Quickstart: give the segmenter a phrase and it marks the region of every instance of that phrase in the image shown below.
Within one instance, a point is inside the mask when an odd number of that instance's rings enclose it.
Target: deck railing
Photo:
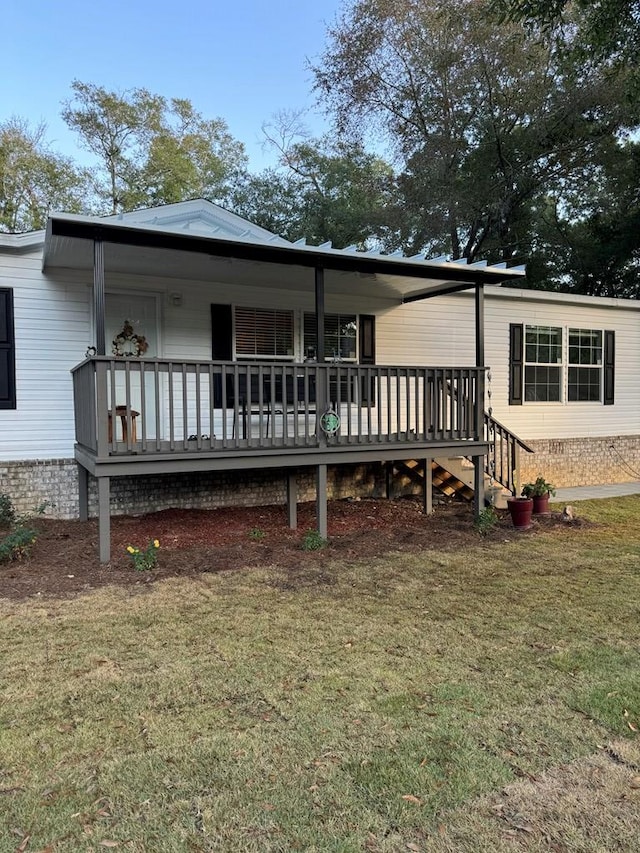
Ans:
[[[318,447],[328,444],[363,446],[375,444],[483,440],[484,369],[468,367],[361,366],[342,363],[211,362],[99,357],[89,358],[73,369],[76,441],[99,456],[236,450]],[[341,423],[334,435],[322,428],[320,416],[327,412],[337,414]]]

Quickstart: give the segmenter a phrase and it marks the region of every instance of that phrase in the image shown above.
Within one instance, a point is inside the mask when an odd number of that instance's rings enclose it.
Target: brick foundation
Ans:
[[[549,439],[526,441],[536,452],[531,454],[520,451],[520,478],[522,483],[533,481],[538,476],[542,476],[557,487],[568,487],[629,482],[640,480],[640,435],[630,436],[613,436],[594,438]]]
[[[286,471],[269,470],[207,472],[115,478],[111,480],[111,514],[139,514],[170,508],[211,508],[236,505],[255,506],[286,502]],[[540,475],[558,487],[619,483],[640,480],[640,435],[584,438],[537,440],[528,442],[536,454],[521,453],[520,478],[522,483],[531,481]],[[46,501],[50,504],[46,515],[59,518],[76,518],[78,514],[78,491],[76,462],[70,459],[0,462],[0,492],[9,494],[17,511],[26,514]],[[383,464],[374,463],[369,465],[330,466],[328,473],[328,493],[331,498],[385,496],[385,473]],[[315,471],[308,468],[298,474],[298,501],[307,501],[315,498]],[[394,482],[394,494],[419,491],[419,487],[407,480]],[[90,513],[95,516],[97,509],[96,482],[90,477]]]
[[[213,508],[225,506],[257,506],[271,504],[284,504],[286,500],[286,472],[277,468],[253,471],[205,472],[111,478],[111,511],[113,515],[142,514],[169,508]],[[59,518],[78,518],[78,484],[76,462],[69,459],[55,460],[0,463],[0,491],[9,494],[18,513],[28,513],[44,502],[48,502],[47,516]],[[382,497],[385,493],[385,476],[382,464],[330,466],[328,472],[328,494],[330,498],[361,497]],[[306,468],[298,473],[298,502],[315,499],[315,470]],[[92,516],[97,515],[97,491],[95,478],[89,478],[89,509]]]

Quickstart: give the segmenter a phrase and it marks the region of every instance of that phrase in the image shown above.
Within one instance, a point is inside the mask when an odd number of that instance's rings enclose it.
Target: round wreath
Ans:
[[[112,351],[115,356],[126,357],[140,357],[146,353],[149,345],[145,336],[138,335],[134,333],[133,326],[129,320],[125,320],[122,331],[112,340]]]

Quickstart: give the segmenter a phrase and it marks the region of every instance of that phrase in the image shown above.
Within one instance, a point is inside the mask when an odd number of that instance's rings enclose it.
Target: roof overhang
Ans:
[[[507,269],[505,265],[468,264],[441,259],[426,259],[422,255],[408,258],[401,255],[333,248],[330,244],[307,246],[304,242],[288,243],[281,240],[263,241],[196,235],[154,226],[64,214],[50,216],[47,227],[42,269],[49,270],[57,268],[93,269],[93,241],[106,243],[105,264],[107,271],[209,281],[226,281],[240,283],[252,280],[263,284],[301,289],[313,284],[313,276],[304,275],[305,270],[324,269],[327,292],[362,293],[407,302],[487,284],[500,284],[525,275],[522,267]]]

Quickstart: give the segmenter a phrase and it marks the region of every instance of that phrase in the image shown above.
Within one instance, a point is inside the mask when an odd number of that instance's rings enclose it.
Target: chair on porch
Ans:
[[[128,442],[129,430],[130,423],[131,440],[133,444],[137,441],[137,428],[136,419],[140,413],[132,408],[127,413],[127,407],[123,405],[117,405],[115,408],[115,417],[121,420],[122,442]],[[114,410],[108,410],[108,441],[112,445],[114,433],[113,424]]]

